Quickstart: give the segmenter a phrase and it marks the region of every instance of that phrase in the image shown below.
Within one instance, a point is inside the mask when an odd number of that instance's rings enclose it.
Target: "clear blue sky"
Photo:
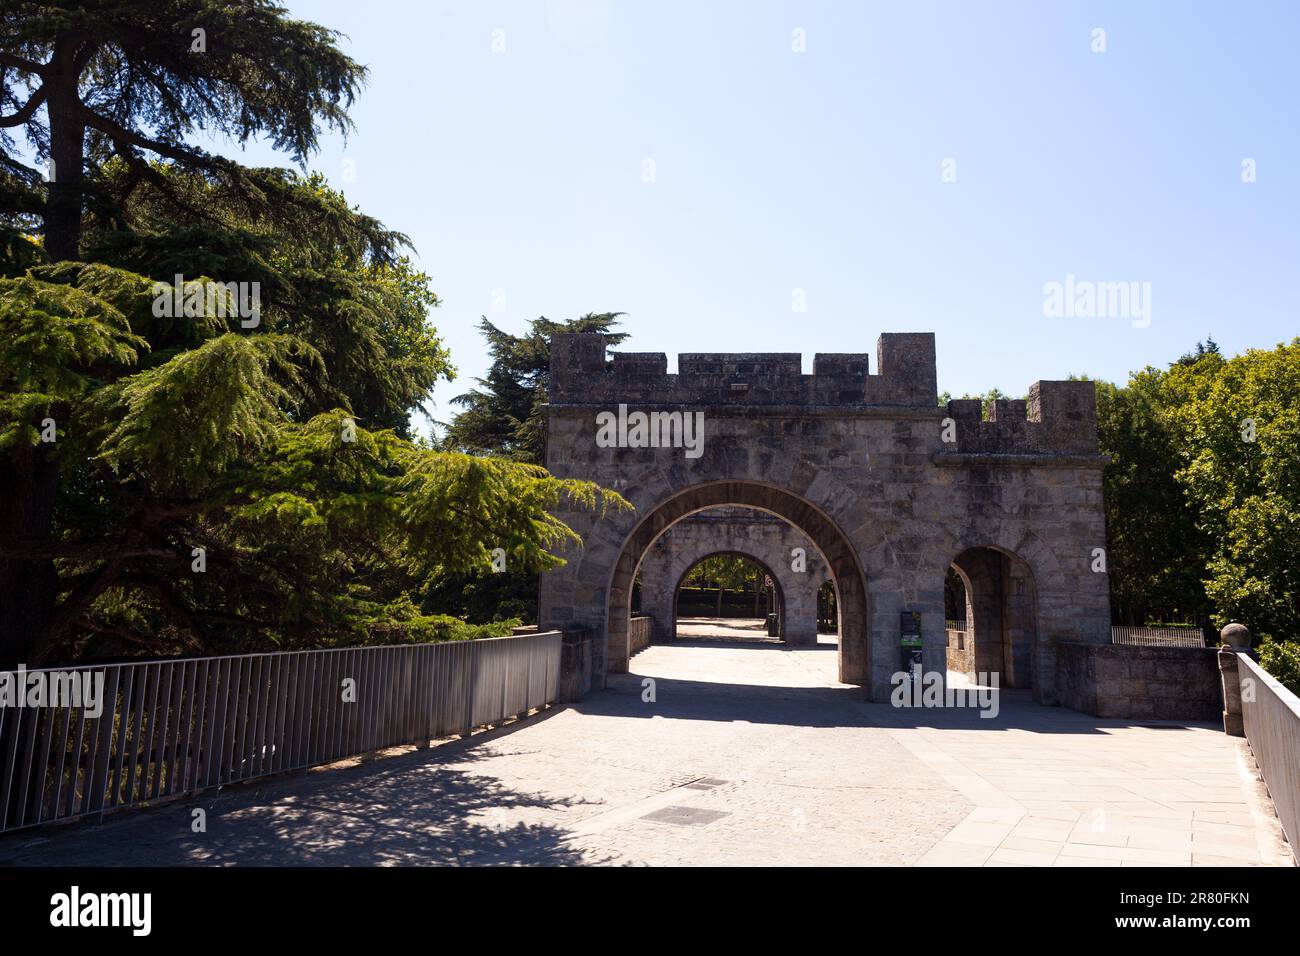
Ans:
[[[462,375],[438,391],[435,417],[487,364],[475,323],[482,314],[513,331],[540,314],[558,320],[590,311],[625,310],[630,350],[685,351],[798,351],[809,372],[814,351],[873,351],[879,331],[936,331],[940,386],[957,394],[997,388],[1020,395],[1032,381],[1077,372],[1122,381],[1131,369],[1168,363],[1211,332],[1227,353],[1300,335],[1295,299],[1300,271],[1300,3],[727,2],[286,0],[293,14],[345,32],[344,48],[372,71],[348,142],[329,136],[311,163],[367,212],[410,235],[444,305],[433,316]],[[1045,318],[1042,286],[1069,274],[1088,280],[1150,282],[1151,324],[1143,329],[1124,319]],[[275,162],[270,151],[250,147],[244,161]],[[1241,163],[1256,161],[1257,182],[1242,183]],[[955,159],[956,183],[941,181],[942,162]],[[806,53],[792,52],[793,30],[806,31]],[[792,311],[794,289],[805,289],[807,312]],[[1091,51],[1097,27],[1105,29],[1105,53]],[[505,311],[493,312],[493,290],[505,291]],[[644,160],[655,161],[655,182],[643,182]],[[505,52],[493,53],[494,30],[504,31]]]

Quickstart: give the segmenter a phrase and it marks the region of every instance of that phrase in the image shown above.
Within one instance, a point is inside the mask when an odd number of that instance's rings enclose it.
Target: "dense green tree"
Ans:
[[[483,317],[479,325],[492,360],[486,377],[477,380],[479,387],[452,399],[452,404],[460,409],[452,422],[447,425],[444,438],[445,447],[469,453],[488,453],[537,464],[544,464],[544,421],[542,411],[549,377],[551,336],[558,333],[598,332],[606,335],[611,346],[622,342],[628,334],[613,331],[623,313],[590,313],[576,319],[558,322],[541,317],[531,322],[526,334],[514,335],[501,330]]]
[[[573,534],[549,514],[563,497],[596,508],[627,505],[588,483],[558,481],[536,465],[440,451],[410,437],[409,415],[453,369],[428,314],[438,300],[402,252],[405,238],[358,211],[316,177],[244,168],[183,143],[196,128],[270,139],[299,160],[311,150],[319,123],[347,126],[344,108],[363,73],[335,48],[331,31],[290,20],[266,2],[104,2],[73,5],[8,4],[0,15],[5,127],[23,126],[39,160],[54,159],[57,172],[47,192],[6,149],[0,186],[0,472],[0,664],[131,653],[169,653],[439,638],[470,633],[425,603],[430,582],[487,565],[496,547],[519,569],[550,566],[553,546]]]
[[[1215,351],[1191,363],[1178,363],[1169,371],[1167,416],[1176,436],[1180,466],[1177,476],[1208,545],[1207,595],[1214,606],[1216,625],[1237,619],[1258,632],[1292,640],[1300,637],[1300,453],[1300,338],[1270,350],[1254,349],[1226,360]]]
[[[1107,528],[1107,553],[1112,609],[1116,623],[1141,626],[1151,621],[1191,621],[1208,625],[1210,608],[1205,593],[1207,539],[1176,475],[1179,467],[1179,439],[1168,422],[1167,409],[1171,397],[1165,383],[1166,374],[1151,367],[1133,374],[1124,388],[1104,381],[1096,383],[1100,451],[1111,458],[1103,473]]]
[[[544,464],[545,422],[543,412],[549,375],[551,335],[562,332],[597,332],[606,334],[614,345],[624,340],[627,334],[614,331],[621,313],[591,313],[575,319],[557,322],[541,317],[530,322],[527,333],[516,335],[503,331],[483,317],[479,324],[492,362],[485,376],[477,381],[478,387],[451,400],[458,412],[446,426],[441,447],[470,454],[488,454],[537,465]],[[424,598],[426,607],[450,609],[476,623],[518,618],[532,620],[536,613],[538,581],[536,570],[509,563],[502,573],[480,568],[464,573],[448,573],[429,581]]]
[[[78,259],[85,199],[98,193],[93,170],[113,154],[126,162],[135,178],[156,179],[147,157],[163,158],[250,192],[259,188],[258,178],[229,160],[208,153],[186,140],[197,130],[220,133],[240,143],[264,137],[301,164],[315,148],[321,123],[344,131],[350,126],[346,111],[365,78],[365,70],[339,50],[335,31],[287,17],[285,8],[267,0],[80,0],[76,2],[9,0],[0,12],[0,108],[12,111],[0,118],[0,128],[24,127],[28,141],[49,176],[48,197],[39,210],[46,251],[54,261]],[[33,188],[39,178],[7,154],[7,167],[20,181]]]
[[[1218,627],[1233,619],[1287,641],[1300,633],[1300,444],[1300,341],[1226,359],[1211,338],[1164,369],[1147,368],[1132,375],[1124,388],[1098,382],[1098,415],[1102,451],[1112,458],[1105,472],[1109,564],[1113,606],[1121,623],[1187,618]]]

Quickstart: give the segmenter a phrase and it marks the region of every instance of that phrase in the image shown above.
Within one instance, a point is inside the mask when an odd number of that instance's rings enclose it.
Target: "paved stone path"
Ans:
[[[768,642],[777,642],[779,638],[768,638],[766,631],[766,623],[765,619],[700,617],[678,618],[675,639],[705,639],[714,638]]]
[[[48,828],[0,838],[0,862],[26,864],[830,864],[1067,865],[1287,863],[1290,856],[1240,743],[1208,725],[1135,724],[1036,706],[1014,692],[1004,693],[999,717],[985,720],[968,711],[902,710],[862,701],[860,690],[836,683],[834,645],[795,650],[781,646],[713,641],[650,647],[605,692],[471,739],[206,795],[201,800],[111,816],[102,824]],[[207,833],[190,832],[194,807],[207,810]],[[643,702],[643,679],[654,679],[655,702]]]

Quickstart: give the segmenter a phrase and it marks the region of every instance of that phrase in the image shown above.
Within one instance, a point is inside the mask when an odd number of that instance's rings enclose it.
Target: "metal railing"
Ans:
[[[98,707],[89,698],[53,706],[0,706],[0,832],[48,822],[86,816],[277,773],[298,770],[381,749],[460,734],[557,701],[559,692],[562,634],[556,632],[446,643],[320,650],[139,662],[27,671],[23,683],[30,687],[33,675],[99,675],[103,682]]]
[[[945,630],[959,631],[963,632],[967,630],[967,621],[963,619],[964,620],[945,620]]]
[[[1203,632],[1192,629],[1121,626],[1111,626],[1111,643],[1138,646],[1189,647],[1202,648],[1206,646]]]
[[[1237,654],[1240,680],[1242,684],[1241,707],[1246,738],[1274,804],[1280,822],[1293,854],[1299,856],[1300,838],[1300,699],[1264,670],[1245,653]],[[1253,681],[1252,693],[1247,693],[1247,680]]]

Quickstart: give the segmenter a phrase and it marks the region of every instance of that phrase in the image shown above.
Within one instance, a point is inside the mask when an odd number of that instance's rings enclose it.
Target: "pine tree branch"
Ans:
[[[222,168],[225,164],[216,158],[145,137],[122,126],[82,105],[78,110],[86,125],[108,135],[116,144],[127,143],[190,166],[208,169]]]
[[[45,79],[48,65],[43,65],[6,51],[0,50],[0,65],[8,66],[23,72],[37,75]]]
[[[46,99],[46,87],[42,86],[32,94],[25,105],[16,112],[7,116],[0,117],[0,128],[10,128],[22,125],[29,121],[33,115]]]

